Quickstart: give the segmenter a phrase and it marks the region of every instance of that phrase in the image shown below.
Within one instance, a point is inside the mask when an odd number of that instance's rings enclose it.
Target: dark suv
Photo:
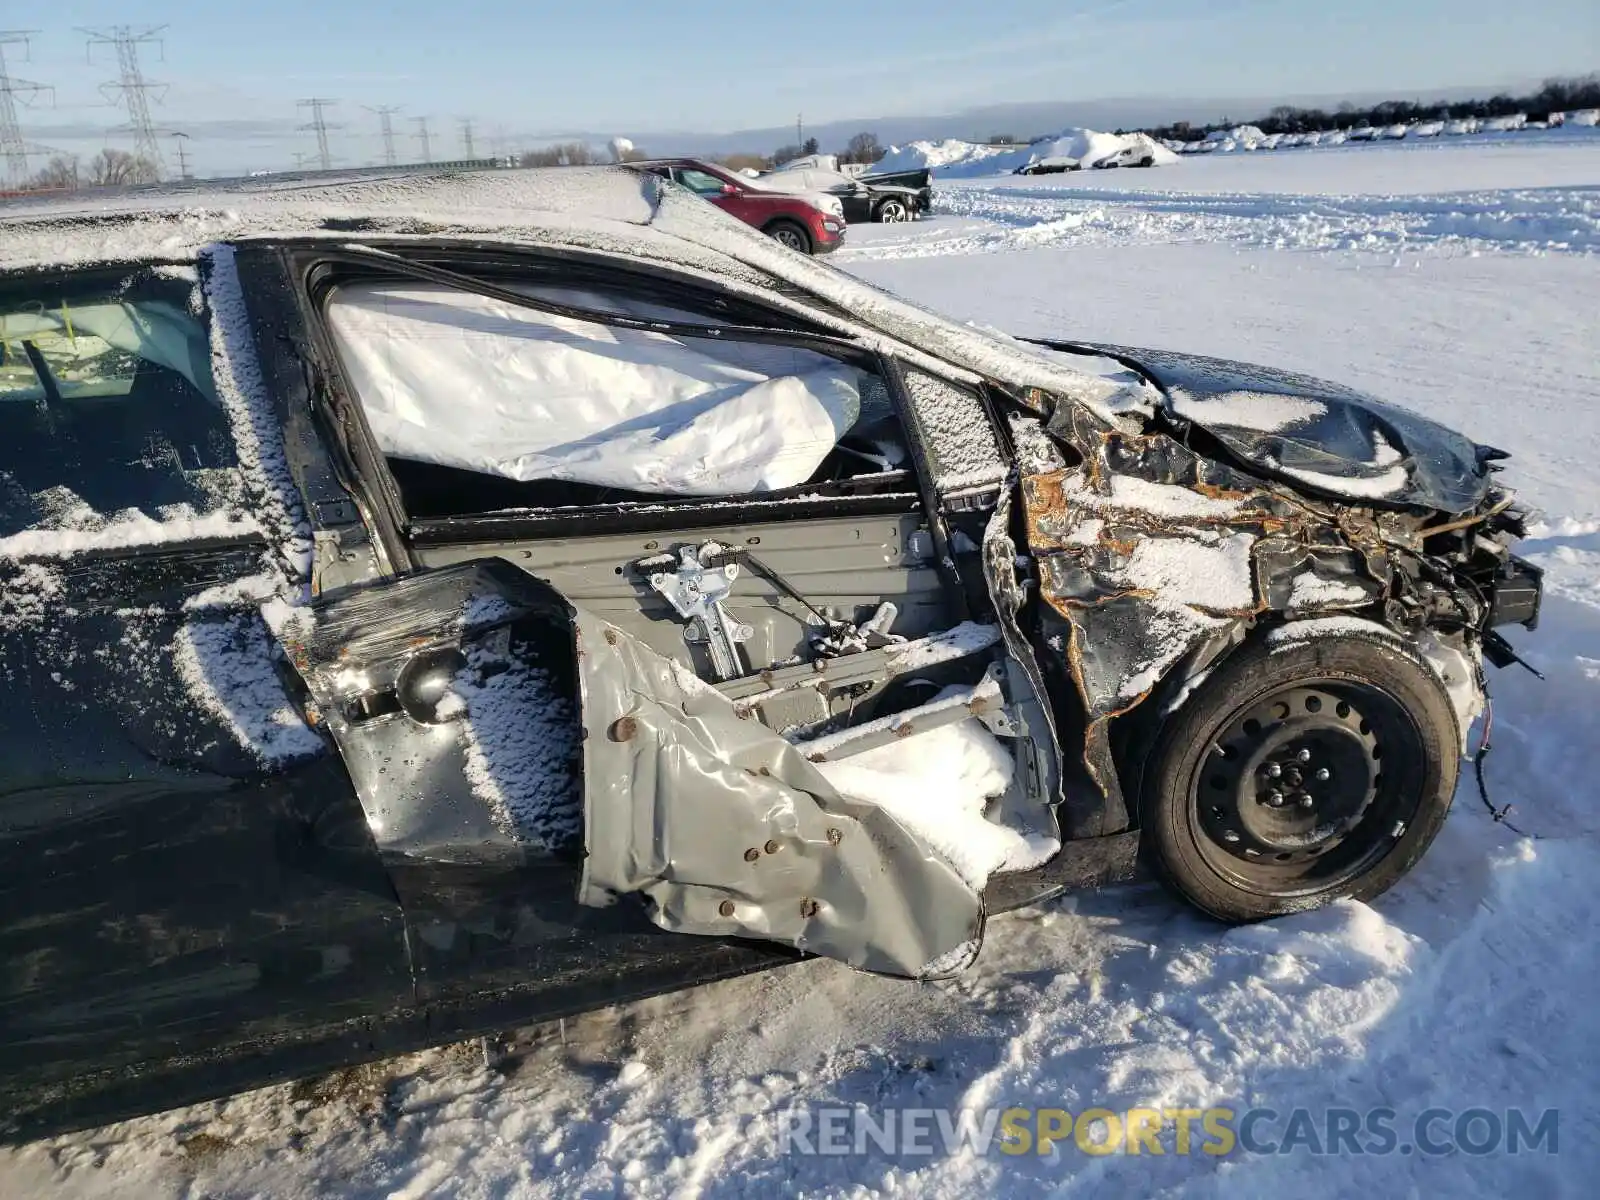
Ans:
[[[10,207],[0,221],[0,1102],[12,1137],[102,1121],[817,955],[908,978],[952,974],[978,954],[987,914],[1131,874],[1140,851],[1175,890],[1217,918],[1247,921],[1389,888],[1424,852],[1447,813],[1484,666],[1515,657],[1497,627],[1537,620],[1540,579],[1512,553],[1520,512],[1490,471],[1500,453],[1359,392],[1259,367],[1070,341],[1030,346],[949,322],[788,251],[647,172],[570,170],[485,174]]]

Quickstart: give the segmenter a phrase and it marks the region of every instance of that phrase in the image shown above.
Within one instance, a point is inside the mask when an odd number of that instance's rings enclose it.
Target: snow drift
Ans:
[[[951,139],[935,142],[918,140],[903,147],[892,147],[873,170],[883,173],[933,168],[937,175],[955,178],[1006,174],[1043,159],[1071,158],[1087,168],[1129,150],[1136,159],[1147,151],[1157,165],[1169,165],[1178,161],[1175,154],[1145,134],[1121,135],[1073,127],[1055,135],[1024,145],[986,145]]]

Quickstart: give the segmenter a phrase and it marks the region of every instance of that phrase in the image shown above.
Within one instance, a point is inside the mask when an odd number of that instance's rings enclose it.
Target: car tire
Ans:
[[[790,220],[774,220],[764,227],[763,232],[785,246],[801,253],[809,255],[813,253],[813,246],[810,234],[800,223]]]
[[[1205,678],[1158,732],[1142,777],[1140,812],[1144,849],[1157,873],[1177,893],[1203,911],[1226,922],[1248,922],[1308,909],[1345,897],[1368,900],[1386,891],[1421,858],[1447,816],[1458,775],[1461,742],[1454,711],[1442,682],[1414,648],[1374,626],[1372,636],[1354,634],[1269,645],[1258,639],[1245,644]]]
[[[896,198],[888,198],[879,202],[874,212],[874,221],[882,223],[899,223],[911,221],[914,215],[910,206],[906,201]]]

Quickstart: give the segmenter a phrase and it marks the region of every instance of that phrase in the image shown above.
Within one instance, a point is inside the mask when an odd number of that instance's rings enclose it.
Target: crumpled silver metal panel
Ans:
[[[800,751],[683,668],[580,609],[576,614],[583,695],[586,857],[579,901],[598,906],[635,891],[650,898],[656,923],[673,932],[770,939],[875,972],[912,977],[982,936],[983,902],[953,868],[881,810],[842,798]],[[938,962],[941,974],[966,963]]]

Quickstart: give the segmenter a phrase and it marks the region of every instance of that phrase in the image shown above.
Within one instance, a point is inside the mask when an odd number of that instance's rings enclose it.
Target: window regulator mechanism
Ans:
[[[719,680],[737,679],[746,673],[741,663],[738,645],[753,638],[754,630],[731,615],[723,605],[741,569],[728,549],[715,541],[698,546],[682,546],[676,559],[668,553],[634,563],[635,569],[645,575],[651,588],[666,599],[678,616],[689,622],[684,634],[684,641],[706,645]]]
[[[905,641],[889,631],[899,612],[893,602],[882,602],[869,619],[859,625],[827,616],[789,582],[748,551],[708,541],[700,546],[680,546],[676,556],[668,552],[635,562],[633,566],[688,624],[683,636],[686,643],[707,645],[718,680],[729,681],[747,674],[737,647],[755,636],[752,627],[737,620],[723,607],[743,564],[810,611],[824,631],[810,638],[811,649],[820,658],[836,658]]]

